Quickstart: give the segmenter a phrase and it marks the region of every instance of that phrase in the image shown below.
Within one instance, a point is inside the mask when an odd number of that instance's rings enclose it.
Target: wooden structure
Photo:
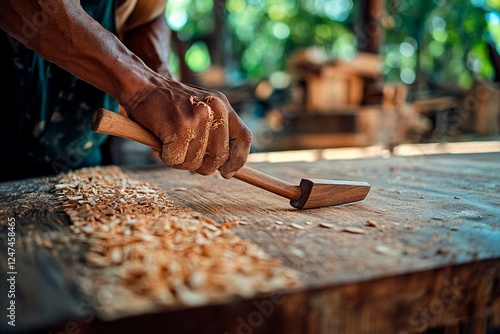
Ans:
[[[407,90],[405,85],[394,85],[384,84],[381,72],[381,60],[378,55],[370,53],[360,53],[349,61],[329,61],[316,50],[305,50],[294,55],[290,62],[290,71],[294,76],[295,88],[292,95],[292,102],[285,109],[285,115],[289,115],[284,124],[284,131],[269,145],[268,149],[300,149],[367,146],[379,144],[390,147],[404,140],[407,119],[409,115],[406,100]]]
[[[292,66],[291,72],[296,74],[297,80],[303,81],[304,85],[303,105],[305,113],[333,114],[341,108],[358,106],[364,103],[366,91],[373,82],[380,82],[382,78],[381,71],[381,58],[377,55],[366,53],[361,53],[351,60],[347,61],[329,61],[311,66],[311,62],[306,53],[298,56],[291,60]]]
[[[258,244],[269,255],[283,260],[286,265],[299,272],[300,284],[298,289],[246,298],[236,298],[202,306],[170,309],[159,307],[153,312],[144,313],[130,301],[131,312],[106,321],[91,307],[96,296],[85,295],[79,286],[76,267],[86,250],[84,245],[72,242],[68,219],[53,191],[56,178],[40,178],[0,184],[0,237],[2,248],[0,255],[0,291],[7,292],[7,222],[14,216],[16,223],[16,328],[8,326],[5,316],[8,298],[1,296],[0,303],[4,315],[0,325],[0,332],[43,331],[57,333],[159,332],[165,333],[496,333],[500,328],[500,212],[499,153],[466,155],[445,155],[380,158],[345,161],[322,160],[311,163],[252,164],[258,169],[294,183],[303,177],[369,181],[373,189],[364,201],[349,205],[301,211],[292,208],[279,197],[235,180],[224,180],[218,177],[205,177],[162,167],[135,168],[124,170],[132,177],[158,185],[179,205],[192,208],[218,222],[242,220],[248,222],[233,229],[240,237]],[[305,229],[294,229],[290,223],[302,224]],[[326,222],[333,228],[321,227]]]
[[[318,148],[347,147],[358,147],[374,145],[379,143],[380,137],[384,125],[387,120],[383,117],[384,110],[379,106],[368,106],[363,108],[357,107],[349,107],[339,108],[329,114],[294,113],[292,117],[286,119],[285,127],[283,133],[277,136],[272,142],[267,145],[268,149],[273,150],[311,149]]]
[[[500,84],[496,83],[476,82],[469,91],[464,101],[465,108],[471,108],[470,112],[472,113],[472,128],[474,132],[483,135],[496,136],[500,134]]]

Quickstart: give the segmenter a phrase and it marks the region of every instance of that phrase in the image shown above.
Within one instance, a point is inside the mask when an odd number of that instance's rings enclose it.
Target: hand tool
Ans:
[[[300,209],[307,209],[338,205],[360,201],[365,199],[370,189],[370,185],[365,182],[344,181],[340,180],[306,179],[302,179],[299,186],[281,180],[254,169],[247,166],[244,166],[234,174],[235,178],[288,199],[293,207]],[[148,146],[156,150],[161,150],[162,144],[159,138],[155,136],[152,132],[135,122],[126,117],[108,110],[101,108],[94,113],[91,126],[92,130],[96,132],[117,136],[133,140]]]

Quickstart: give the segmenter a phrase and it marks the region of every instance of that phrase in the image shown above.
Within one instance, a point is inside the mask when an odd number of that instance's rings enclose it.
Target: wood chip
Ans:
[[[390,255],[395,253],[395,251],[389,247],[385,245],[378,245],[375,247],[375,251],[378,253],[383,254]]]
[[[369,226],[377,228],[380,228],[379,224],[376,221],[372,220],[367,220],[366,225]]]
[[[342,231],[354,234],[365,234],[367,233],[366,230],[360,228],[354,227],[345,227]]]
[[[139,300],[150,300],[152,305],[159,303],[166,305],[197,305],[219,301],[236,296],[252,297],[258,294],[296,287],[298,283],[297,272],[285,267],[281,260],[269,258],[258,246],[240,238],[230,229],[232,224],[229,220],[219,225],[198,212],[176,206],[161,190],[149,184],[128,177],[118,167],[86,168],[65,174],[55,186],[56,193],[66,213],[74,224],[69,228],[75,241],[83,243],[89,251],[85,256],[85,263],[81,275],[85,292],[91,296],[107,294],[113,296],[113,303],[92,305],[108,315],[121,311],[126,312]],[[295,228],[304,229],[302,225],[292,224]],[[244,220],[234,224],[247,225]],[[130,296],[134,297],[134,303],[130,303]],[[175,188],[180,192],[187,188]]]
[[[295,223],[291,223],[291,225],[290,226],[296,229],[300,229],[301,230],[305,229],[305,227],[299,224]]]

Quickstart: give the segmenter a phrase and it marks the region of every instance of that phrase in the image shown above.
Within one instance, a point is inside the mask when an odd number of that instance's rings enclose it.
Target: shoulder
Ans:
[[[116,17],[116,24],[119,34],[128,31],[153,20],[164,13],[167,1],[168,0],[117,0]]]

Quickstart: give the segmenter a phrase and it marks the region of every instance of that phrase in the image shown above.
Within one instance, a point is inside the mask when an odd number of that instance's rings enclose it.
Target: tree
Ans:
[[[179,0],[169,2],[167,13],[168,22],[176,34],[181,65],[196,72],[205,70],[210,64],[222,65],[241,77],[259,80],[273,72],[285,69],[288,55],[295,50],[311,46],[320,46],[333,58],[350,58],[357,52],[357,48],[363,51],[375,52],[379,50],[385,61],[384,72],[387,81],[400,81],[420,87],[431,85],[469,87],[477,75],[496,81],[500,81],[500,58],[498,54],[500,39],[500,0],[387,0],[383,9],[383,0],[364,1],[337,0]],[[374,45],[363,45],[363,34],[371,20],[375,21],[373,27],[384,27],[385,42],[370,40]],[[373,17],[374,10],[379,17]]]
[[[434,85],[467,88],[471,86],[475,76],[479,75],[487,79],[493,79],[494,71],[488,49],[487,35],[488,31],[488,24],[484,14],[484,9],[473,4],[478,1],[449,0],[403,1],[389,0],[387,8],[392,18],[393,26],[387,28],[386,36],[387,42],[385,49],[386,63],[385,74],[389,81],[401,81],[419,86]]]

